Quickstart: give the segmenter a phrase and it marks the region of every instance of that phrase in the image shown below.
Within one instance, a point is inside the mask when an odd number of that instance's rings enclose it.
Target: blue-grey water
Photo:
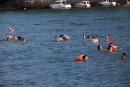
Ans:
[[[23,44],[21,41],[15,40],[0,42],[0,87],[130,87],[130,26],[130,6],[124,6],[106,7],[101,7],[81,8],[63,9],[53,10],[55,9],[29,10],[12,10],[0,11],[0,40],[5,39],[7,36],[12,35],[21,36],[27,39],[26,43]],[[114,36],[113,43],[123,50],[118,50],[111,53],[107,51],[98,51],[97,48],[98,45],[102,45],[106,49],[109,43],[105,42],[105,35]],[[66,42],[54,42],[55,36],[60,36],[60,34],[66,34],[71,38]],[[92,44],[90,39],[83,40],[82,37],[83,34],[94,36],[95,35],[99,40],[98,44]],[[89,56],[89,60],[85,62],[81,61],[74,61],[74,58],[81,54],[85,54]],[[127,59],[122,61],[121,56],[123,52],[127,53]],[[8,33],[8,26],[16,30],[12,33]]]

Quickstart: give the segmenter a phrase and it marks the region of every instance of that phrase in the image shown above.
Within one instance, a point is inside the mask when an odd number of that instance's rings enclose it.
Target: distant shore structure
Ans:
[[[36,9],[40,9],[49,8],[49,4],[51,4],[55,2],[55,0],[6,0],[6,2],[5,3],[7,8],[27,8]],[[119,3],[120,5],[129,3],[130,1],[130,0],[109,0],[110,2],[113,1],[117,2],[117,6]],[[102,1],[103,0],[87,0],[91,2],[89,3],[93,6],[97,6],[98,3]],[[75,4],[81,2],[79,1],[84,1],[82,0],[68,0],[66,1],[72,5],[72,6],[75,5]]]

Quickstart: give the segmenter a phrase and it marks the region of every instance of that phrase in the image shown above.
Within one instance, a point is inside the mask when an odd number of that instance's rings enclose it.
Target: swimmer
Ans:
[[[108,46],[108,51],[112,53],[113,52],[112,47],[113,46]]]
[[[122,53],[122,59],[126,60],[126,55],[127,57],[126,53]]]
[[[16,40],[17,38],[17,36],[15,36],[12,38]]]
[[[26,39],[24,38],[22,38],[22,42],[25,43],[26,41]]]
[[[108,47],[108,51],[111,52],[112,52],[118,49],[118,46],[117,46],[112,43],[110,43]]]
[[[84,55],[80,55],[75,58],[73,59],[76,61],[87,61],[88,60],[88,56]]]
[[[8,29],[9,32],[14,32],[14,31],[10,26]]]
[[[18,40],[22,40],[22,37],[20,36],[18,36]]]
[[[60,35],[60,41],[68,41],[69,37],[66,35]]]
[[[93,44],[97,44],[98,42],[98,38],[97,40],[96,36],[93,36],[92,41]]]
[[[70,37],[66,35],[63,35],[63,39],[69,39]]]
[[[56,42],[60,41],[60,37],[59,39],[58,36],[56,36],[54,41],[58,41]]]
[[[84,33],[83,38],[84,39],[86,39],[86,35]]]
[[[112,43],[109,44],[112,46],[112,50],[117,50],[118,48],[118,46],[117,46]]]
[[[68,41],[69,37],[67,35],[63,35],[62,39],[65,41]]]
[[[8,41],[13,39],[13,36],[7,36],[6,39]]]
[[[64,40],[63,37],[63,35],[60,35],[60,41]]]
[[[111,36],[110,39],[107,35],[106,37],[106,42],[112,42],[114,38],[114,36]]]
[[[100,45],[98,45],[97,49],[98,47],[98,50],[103,50],[103,47]]]
[[[109,42],[109,39],[107,35],[106,38],[106,42]]]
[[[87,36],[87,38],[91,38],[91,36]]]
[[[26,41],[26,39],[20,36],[18,36],[18,40],[21,40],[24,44]]]
[[[104,48],[100,45],[99,46],[98,44],[97,49],[101,51],[102,50],[107,50]]]
[[[16,36],[7,36],[5,39],[1,40],[0,41],[0,42],[5,41],[9,41],[14,39],[18,39],[17,38]]]

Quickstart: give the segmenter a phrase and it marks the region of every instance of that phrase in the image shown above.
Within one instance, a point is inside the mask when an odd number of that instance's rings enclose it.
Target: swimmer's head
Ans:
[[[23,38],[20,36],[18,36],[18,40],[21,40]]]
[[[93,36],[93,39],[96,39],[96,36]]]
[[[83,38],[84,39],[86,39],[86,35],[84,33]]]
[[[108,36],[106,34],[106,39],[108,39]]]
[[[88,59],[87,55],[83,55],[82,59],[84,60],[88,60]]]
[[[113,43],[110,43],[109,46],[113,46]]]
[[[24,38],[22,38],[22,42],[25,43],[26,41],[26,39]]]
[[[103,49],[101,45],[98,45],[97,49],[98,47],[98,50],[102,50]]]
[[[91,38],[91,36],[87,36],[87,38]]]
[[[125,60],[127,55],[125,54],[127,53],[122,53],[122,59],[124,59]]]
[[[17,39],[17,36],[12,37],[15,39]]]
[[[63,37],[65,35],[60,35],[60,37]]]
[[[8,37],[5,39],[8,41],[11,39]]]

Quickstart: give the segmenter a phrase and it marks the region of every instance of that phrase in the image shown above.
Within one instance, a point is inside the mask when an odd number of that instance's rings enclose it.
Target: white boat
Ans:
[[[71,4],[67,4],[66,1],[67,0],[56,0],[54,4],[48,5],[53,9],[68,9],[72,7]]]
[[[74,6],[77,7],[91,7],[90,2],[91,1],[82,1],[78,3]]]
[[[115,6],[116,4],[116,2],[112,1],[113,2],[109,2],[109,0],[103,0],[103,1],[99,3],[99,5],[106,6],[111,6],[109,5]]]

